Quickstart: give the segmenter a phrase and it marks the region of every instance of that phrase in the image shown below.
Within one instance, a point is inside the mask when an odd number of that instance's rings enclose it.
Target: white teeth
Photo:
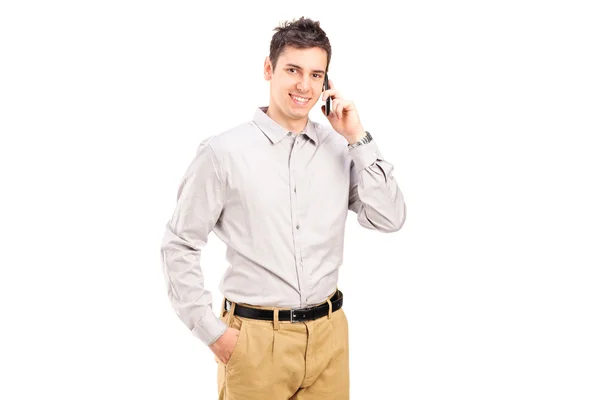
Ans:
[[[302,102],[306,102],[309,100],[307,99],[294,96],[290,96],[297,101]]]

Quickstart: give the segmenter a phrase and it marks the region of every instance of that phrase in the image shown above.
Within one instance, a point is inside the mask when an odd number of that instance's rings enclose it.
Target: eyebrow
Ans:
[[[297,65],[288,63],[287,62],[286,66],[291,67],[293,67],[297,69],[302,70],[303,68]],[[319,73],[323,74],[326,72],[322,70],[314,70],[311,72],[315,73]]]

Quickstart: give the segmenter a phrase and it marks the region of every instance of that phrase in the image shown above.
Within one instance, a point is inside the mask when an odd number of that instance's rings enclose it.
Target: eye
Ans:
[[[314,77],[318,79],[322,78],[321,74],[316,73],[318,74],[313,74]]]
[[[288,68],[288,72],[289,71],[293,73],[293,72],[297,70],[294,68]]]

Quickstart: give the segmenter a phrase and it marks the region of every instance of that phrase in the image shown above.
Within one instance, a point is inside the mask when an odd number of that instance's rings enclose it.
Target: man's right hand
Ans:
[[[210,349],[223,364],[227,364],[230,358],[239,337],[239,330],[234,328],[228,327],[227,328],[223,335],[220,337],[213,343],[209,347]]]

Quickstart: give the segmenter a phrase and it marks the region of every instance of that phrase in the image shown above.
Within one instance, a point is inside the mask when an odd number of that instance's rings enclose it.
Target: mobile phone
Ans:
[[[326,113],[327,117],[330,113],[331,109],[331,96],[328,96],[326,100]],[[329,88],[329,82],[328,75],[326,72],[324,82],[324,90],[328,90]]]

